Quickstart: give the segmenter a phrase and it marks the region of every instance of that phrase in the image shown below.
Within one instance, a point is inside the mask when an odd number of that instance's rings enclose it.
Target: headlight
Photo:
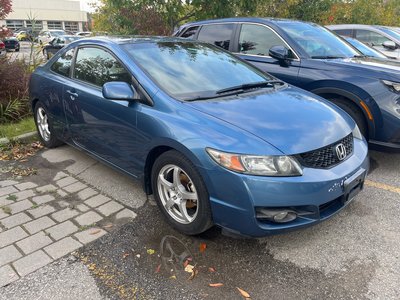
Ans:
[[[220,165],[230,170],[242,173],[254,175],[273,176],[298,176],[302,175],[302,170],[300,165],[294,157],[288,156],[263,156],[247,155],[227,153],[212,149],[206,148],[207,153],[211,156],[212,159]]]
[[[386,85],[391,91],[398,93],[400,93],[400,83],[398,82],[394,82],[386,80],[382,80],[382,83]]]
[[[354,138],[356,138],[362,140],[363,138],[363,137],[360,131],[358,126],[356,124],[352,132]]]

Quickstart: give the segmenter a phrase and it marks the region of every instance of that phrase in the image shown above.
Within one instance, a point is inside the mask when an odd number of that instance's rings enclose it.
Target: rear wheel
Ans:
[[[39,101],[35,106],[34,115],[35,122],[39,135],[41,142],[48,148],[53,148],[63,144],[60,140],[58,140],[54,132],[52,124],[50,119],[49,119],[47,111],[43,104]]]
[[[364,116],[360,109],[354,104],[349,100],[341,98],[333,98],[329,100],[338,106],[351,116],[358,126],[363,136],[368,140],[368,126]]]
[[[152,169],[152,185],[154,196],[159,207],[169,224],[181,232],[190,235],[194,235],[202,233],[212,226],[212,222],[211,211],[208,192],[204,183],[199,173],[193,164],[184,156],[175,150],[171,150],[161,155],[155,162]]]

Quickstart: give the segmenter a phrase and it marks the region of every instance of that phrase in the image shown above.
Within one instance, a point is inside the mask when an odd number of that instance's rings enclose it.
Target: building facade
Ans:
[[[34,20],[34,31],[53,29],[62,29],[73,32],[88,30],[88,19],[87,12],[81,10],[81,1],[73,0],[12,0],[12,7],[13,11],[8,15],[5,20],[0,20],[0,27],[4,25],[11,30],[15,31],[21,28],[32,28],[31,20]]]

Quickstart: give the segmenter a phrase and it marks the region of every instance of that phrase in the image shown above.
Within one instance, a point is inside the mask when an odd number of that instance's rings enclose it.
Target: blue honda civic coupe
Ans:
[[[369,166],[367,143],[352,118],[338,107],[315,95],[284,83],[225,51],[209,44],[176,38],[95,38],[76,41],[61,50],[43,66],[37,68],[31,77],[30,96],[38,131],[43,144],[51,148],[66,142],[132,177],[142,181],[145,192],[154,195],[158,205],[167,222],[180,232],[191,235],[200,233],[215,225],[235,233],[248,236],[260,236],[287,231],[315,224],[330,217],[346,206],[361,191]]]

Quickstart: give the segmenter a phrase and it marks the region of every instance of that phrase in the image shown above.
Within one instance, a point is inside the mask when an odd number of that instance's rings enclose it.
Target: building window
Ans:
[[[23,20],[6,20],[6,24],[7,28],[11,29],[11,30],[15,31],[24,27],[24,23]]]
[[[63,29],[62,24],[62,22],[60,21],[47,21],[47,26],[49,30],[52,29]]]
[[[77,32],[79,28],[78,27],[78,22],[64,22],[65,29],[66,31]]]
[[[32,21],[26,21],[26,27],[28,28],[32,28],[34,26],[33,30],[34,32],[39,31],[41,31],[43,28],[43,22],[41,21],[36,21],[30,22]]]

